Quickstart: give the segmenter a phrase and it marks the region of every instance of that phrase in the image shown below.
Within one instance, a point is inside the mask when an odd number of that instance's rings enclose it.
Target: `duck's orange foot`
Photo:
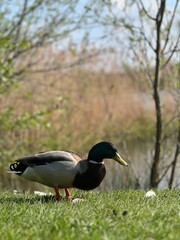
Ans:
[[[76,201],[75,199],[80,199],[74,196],[71,196],[70,193],[69,189],[65,188],[64,191],[65,189],[66,199],[67,200],[72,201],[73,203],[74,199]],[[61,196],[59,190],[60,192],[60,188],[58,187],[54,187],[54,188],[56,195],[56,199],[57,201],[61,201],[65,199]]]
[[[62,196],[60,194],[59,189],[60,191],[59,187],[54,187],[54,188],[56,195],[57,196],[55,196],[57,201],[61,201],[62,200]]]
[[[69,189],[65,189],[66,197],[66,199],[71,200],[72,200],[76,197],[71,196],[70,193]]]

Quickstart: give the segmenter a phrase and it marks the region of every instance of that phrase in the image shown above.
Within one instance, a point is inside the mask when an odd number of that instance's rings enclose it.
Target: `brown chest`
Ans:
[[[83,190],[91,190],[99,186],[100,182],[101,183],[105,176],[106,172],[106,170],[103,164],[97,165],[93,164],[89,164],[85,172],[77,173],[74,180],[73,185],[73,187]]]

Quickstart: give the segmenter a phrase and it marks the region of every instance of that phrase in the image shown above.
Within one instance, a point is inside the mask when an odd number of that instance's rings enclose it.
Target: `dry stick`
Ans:
[[[179,123],[179,128],[176,147],[174,158],[172,163],[172,167],[169,183],[169,188],[172,188],[174,178],[176,166],[178,158],[178,156],[180,152],[180,120]]]

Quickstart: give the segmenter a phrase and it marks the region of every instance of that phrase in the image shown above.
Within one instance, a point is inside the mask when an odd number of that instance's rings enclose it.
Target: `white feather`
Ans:
[[[17,174],[21,174],[23,172],[21,171],[7,171],[7,173]]]

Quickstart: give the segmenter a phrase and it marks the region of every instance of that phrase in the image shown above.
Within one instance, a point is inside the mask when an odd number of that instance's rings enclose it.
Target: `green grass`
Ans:
[[[57,202],[40,197],[28,194],[19,194],[15,195],[11,193],[5,192],[0,194],[0,238],[4,240],[9,239],[17,240],[22,239],[36,240],[37,239],[57,239],[68,240],[75,239],[82,240],[95,239],[99,240],[118,239],[122,240],[127,239],[143,239],[154,240],[170,239],[174,240],[179,239],[180,233],[180,190],[158,190],[155,197],[147,200],[144,196],[146,191],[138,190],[123,190],[121,191],[114,191],[106,193],[100,192],[79,192],[85,201],[78,203],[74,203],[67,201]]]

